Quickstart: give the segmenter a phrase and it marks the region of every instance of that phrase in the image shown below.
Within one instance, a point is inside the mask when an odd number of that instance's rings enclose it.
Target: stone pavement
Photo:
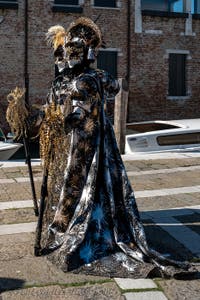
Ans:
[[[126,279],[79,275],[68,273],[63,273],[43,257],[34,257],[33,253],[34,237],[34,232],[36,221],[33,210],[32,200],[27,167],[22,163],[0,163],[0,288],[0,300],[25,299],[62,299],[85,300],[89,299],[100,300],[108,299],[119,300],[123,299],[132,300],[188,300],[200,300],[200,278],[197,277],[189,280],[163,279]],[[192,261],[200,272],[200,175],[200,156],[191,154],[179,155],[168,154],[167,156],[155,156],[131,157],[123,156],[129,178],[134,189],[149,244],[153,248],[166,255],[175,259]],[[40,163],[36,162],[33,166],[33,170],[37,196],[39,200],[41,178],[42,176]]]

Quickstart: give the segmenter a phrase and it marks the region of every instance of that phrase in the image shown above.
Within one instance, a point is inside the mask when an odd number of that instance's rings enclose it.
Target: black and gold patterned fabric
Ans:
[[[42,254],[46,256],[64,271],[80,272],[88,274],[127,277],[148,277],[162,275],[171,276],[176,273],[186,271],[189,267],[188,263],[177,262],[169,260],[148,247],[143,226],[141,222],[133,190],[131,186],[117,146],[112,126],[104,110],[104,92],[114,94],[118,93],[118,85],[107,72],[87,68],[84,72],[71,78],[65,75],[62,81],[54,83],[54,90],[49,93],[55,95],[56,103],[63,103],[63,129],[69,142],[66,146],[67,151],[62,151],[65,155],[53,162],[49,190],[49,197],[46,209],[46,224],[43,233],[43,245]],[[70,101],[71,109],[66,109],[66,101]],[[58,166],[62,160],[62,167]],[[59,143],[57,150],[59,154]]]

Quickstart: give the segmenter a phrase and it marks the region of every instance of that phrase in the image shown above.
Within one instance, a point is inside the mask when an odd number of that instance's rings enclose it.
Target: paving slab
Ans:
[[[10,183],[14,183],[16,181],[14,179],[2,178],[0,180],[0,184]]]
[[[97,283],[103,280],[108,281],[108,278],[97,276],[92,276],[81,274],[73,274],[69,272],[65,273],[60,270],[47,259],[43,257],[35,257],[27,255],[19,259],[3,261],[1,261],[0,278],[0,291],[4,291],[19,288],[19,281],[23,282],[22,283],[21,287],[38,286],[48,285],[63,284],[78,284],[82,283],[93,282]],[[13,279],[17,279],[14,282]]]
[[[69,272],[65,273],[58,268],[53,264],[45,257],[35,257],[33,253],[34,251],[34,243],[35,235],[32,233],[23,233],[19,234],[15,234],[4,236],[0,236],[0,291],[4,290],[9,290],[18,288],[26,286],[46,285],[55,284],[75,284],[79,283],[84,284],[88,282],[108,281],[108,277],[92,276],[87,275],[83,274],[74,274]]]
[[[152,224],[152,220],[143,220],[144,229],[146,234],[147,240],[149,247],[155,250],[165,256],[172,259],[182,261],[190,260],[194,258],[194,254],[178,240],[176,239],[172,236],[165,230],[159,226],[153,223]]]
[[[124,295],[126,300],[168,300],[166,296],[165,296],[163,292],[157,291],[153,292],[155,291],[148,291],[150,292],[145,292],[129,293],[125,293]]]
[[[21,183],[26,182],[30,182],[30,178],[28,177],[17,177],[19,178],[14,178],[15,181]],[[42,177],[41,176],[39,177],[34,176],[34,182],[39,182],[37,181],[42,182]]]
[[[36,228],[36,222],[30,222],[26,223],[12,224],[0,225],[0,236],[2,235],[6,235],[13,234],[34,232]]]
[[[164,173],[142,174],[139,176],[129,176],[130,181],[135,187],[136,190],[156,189],[171,188],[178,188],[190,186],[194,186],[199,185],[200,170],[189,170],[184,172],[178,171],[180,172]]]
[[[199,213],[188,214],[183,216],[175,216],[175,219],[179,220],[180,222],[185,224],[188,228],[195,232],[200,236],[200,211],[199,209]]]
[[[199,205],[200,201],[200,193],[185,193],[187,194],[182,193],[184,194],[179,194],[163,196],[150,197],[136,198],[137,205],[140,212],[147,211],[155,211],[160,209],[164,209],[167,211],[170,209],[182,207],[187,206]]]
[[[153,280],[149,279],[139,279],[121,278],[114,278],[114,279],[120,288],[124,290],[133,289],[148,289],[157,288],[157,286]]]
[[[1,161],[0,164],[0,168],[6,168],[23,167],[27,167],[27,166],[24,159],[16,159],[18,160],[13,160]],[[41,164],[41,159],[31,159],[31,165],[34,166],[40,166]]]
[[[15,182],[13,183],[9,183],[1,184],[0,187],[1,192],[0,195],[0,201],[10,201],[14,200],[15,201],[19,201],[23,200],[30,199],[32,198],[32,194],[30,182],[26,182],[20,183]],[[35,182],[35,189],[37,198],[39,198],[40,197],[41,183],[39,182]]]
[[[36,218],[35,213],[32,204],[32,207],[30,208],[8,209],[2,210],[0,208],[0,224],[4,225],[9,224],[18,224],[22,223],[35,222],[37,221],[37,216]],[[1,205],[1,201],[0,203]]]
[[[122,155],[123,160],[125,161],[144,160],[157,160],[161,159],[163,160],[167,160],[172,159],[170,160],[177,159],[175,160],[181,159],[179,160],[185,159],[189,159],[199,158],[200,156],[200,151],[190,151],[188,152],[184,150],[180,151],[177,150],[173,152],[168,151],[164,152],[150,153],[142,153],[126,154]]]
[[[33,207],[33,200],[28,200],[16,201],[12,200],[14,201],[6,201],[0,202],[0,210],[15,209],[24,208]]]
[[[129,176],[140,176],[145,175],[162,174],[168,174],[180,172],[192,171],[196,170],[200,170],[200,165],[195,166],[180,167],[172,168],[166,168],[153,170],[139,171],[128,171],[127,174]]]
[[[21,299],[37,300],[41,299],[46,300],[86,300],[122,300],[125,298],[121,294],[115,283],[109,282],[111,283],[97,284],[93,284],[95,285],[88,284],[84,286],[70,287],[66,288],[58,285],[45,287],[37,287],[20,290],[11,291],[2,293],[2,300],[23,300]]]
[[[154,157],[154,159],[149,158],[148,154],[147,156],[143,157],[138,157],[135,159],[131,159],[122,156],[123,160],[125,166],[127,171],[136,171],[141,170],[139,171],[145,170],[143,171],[150,170],[156,170],[167,168],[181,167],[191,166],[195,166],[200,165],[200,162],[199,157],[195,158],[189,157],[191,158],[185,157],[177,157],[172,158],[168,157],[165,157],[165,159],[156,157]]]
[[[180,194],[193,193],[199,193],[200,191],[200,185],[196,185],[198,186],[189,186],[176,188],[158,189],[138,191],[135,191],[135,194],[136,198],[154,197],[159,196],[164,196]]]
[[[152,219],[155,224],[160,227],[164,230],[171,236],[175,239],[177,240],[186,248],[196,257],[200,257],[200,235],[185,225],[184,226],[184,221],[183,217],[181,222],[177,220],[176,216],[187,216],[186,221],[189,215],[199,215],[199,221],[200,219],[200,206],[197,206],[193,207],[186,207],[177,209],[173,209],[166,211],[167,210],[163,210],[144,212],[143,215],[143,219],[146,215],[146,218]]]

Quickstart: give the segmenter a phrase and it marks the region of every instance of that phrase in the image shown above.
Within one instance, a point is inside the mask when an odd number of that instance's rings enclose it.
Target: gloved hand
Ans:
[[[65,117],[64,122],[64,129],[67,135],[73,128],[74,128],[78,126],[83,117],[81,113],[81,111],[77,110],[76,111],[71,113]]]

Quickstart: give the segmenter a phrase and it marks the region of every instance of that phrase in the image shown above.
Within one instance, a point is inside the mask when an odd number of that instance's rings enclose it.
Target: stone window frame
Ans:
[[[4,0],[0,0],[0,9],[18,9],[18,0],[14,1],[16,0],[6,0],[8,1]]]
[[[186,56],[186,62],[192,59],[191,55],[189,50],[175,49],[166,49],[166,54],[164,55],[164,59],[168,60],[166,61],[169,63],[169,55],[172,54],[185,54]],[[191,92],[188,85],[188,76],[187,67],[186,69],[186,95],[184,96],[172,96],[168,95],[168,88],[167,91],[167,100],[183,100],[181,101],[187,100],[191,98]],[[169,67],[169,65],[168,63],[168,67]],[[169,77],[168,78],[169,80]]]
[[[121,5],[121,0],[116,0],[116,7],[111,7],[97,6],[94,5],[94,0],[90,0],[91,6],[96,9],[110,9],[117,10],[121,8],[122,4]]]
[[[78,5],[73,5],[54,3],[57,1],[55,0],[50,1],[52,2],[52,11],[54,12],[58,12],[75,13],[81,13],[83,12],[83,8],[82,5],[84,4],[84,0],[78,0]]]

